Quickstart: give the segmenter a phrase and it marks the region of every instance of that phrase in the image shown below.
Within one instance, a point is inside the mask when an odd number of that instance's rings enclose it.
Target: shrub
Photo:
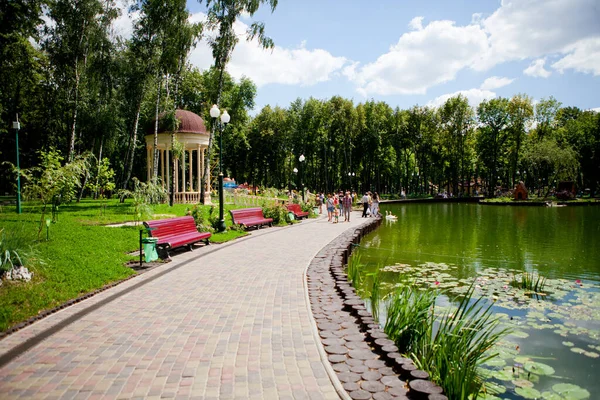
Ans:
[[[280,224],[284,222],[287,223],[291,222],[288,216],[288,212],[287,208],[280,204],[274,205],[269,205],[263,204],[262,208],[265,218],[273,218],[273,224]]]

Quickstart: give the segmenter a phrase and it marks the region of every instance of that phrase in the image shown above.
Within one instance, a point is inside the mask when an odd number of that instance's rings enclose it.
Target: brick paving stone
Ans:
[[[323,247],[348,229],[355,229],[364,222],[357,218],[346,224],[330,224],[322,217],[284,228],[277,227],[253,231],[251,236],[224,245],[214,244],[175,255],[172,261],[50,315],[0,340],[0,354],[5,354],[21,343],[55,326],[70,317],[119,293],[123,294],[86,314],[48,337],[0,369],[0,392],[3,398],[117,398],[121,396],[129,398],[316,398],[335,399],[340,398],[326,372],[313,331],[304,275],[307,266]],[[328,321],[319,325],[332,324],[342,318],[352,318],[346,313],[324,310],[327,306],[341,305],[336,288],[331,284],[328,295],[320,296],[322,313]],[[340,338],[361,333],[356,329],[344,329],[337,322],[335,330],[319,332],[322,338]],[[335,252],[320,255],[326,266]],[[309,286],[320,281],[316,274],[309,282]],[[142,282],[142,286],[123,292]]]

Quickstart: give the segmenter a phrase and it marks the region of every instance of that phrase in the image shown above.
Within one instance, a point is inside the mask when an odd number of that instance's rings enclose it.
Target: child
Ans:
[[[339,209],[337,208],[335,208],[334,213],[334,219],[333,223],[338,223],[339,215]]]

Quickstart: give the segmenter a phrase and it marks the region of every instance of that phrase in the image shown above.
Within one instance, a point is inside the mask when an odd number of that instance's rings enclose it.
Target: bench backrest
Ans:
[[[243,223],[244,220],[258,218],[264,219],[264,215],[262,209],[263,208],[247,208],[245,209],[240,209],[230,210],[230,211],[234,224],[238,224]]]
[[[298,214],[302,212],[301,208],[299,204],[288,204],[287,207],[288,210],[296,214]]]
[[[150,235],[154,237],[161,237],[175,235],[183,233],[198,232],[193,216],[183,216],[185,217],[180,217],[158,220],[144,222],[144,225],[149,228],[156,228],[150,231]]]

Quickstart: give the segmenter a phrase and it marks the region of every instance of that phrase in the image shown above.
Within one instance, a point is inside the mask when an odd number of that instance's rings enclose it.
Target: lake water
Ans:
[[[507,337],[496,350],[502,355],[487,367],[490,382],[496,383],[506,389],[506,393],[496,393],[497,398],[535,398],[540,394],[552,399],[585,397],[585,389],[590,393],[590,398],[600,398],[600,254],[600,207],[514,207],[487,205],[445,203],[382,204],[382,213],[388,210],[398,217],[396,221],[384,220],[381,227],[363,239],[352,257],[361,257],[363,281],[359,292],[368,299],[372,280],[368,274],[379,270],[382,283],[381,296],[387,296],[395,287],[409,282],[441,292],[437,305],[448,306],[475,280],[478,295],[494,302],[493,310],[515,333]],[[524,271],[548,278],[542,294],[537,296],[511,287],[510,280]],[[381,322],[385,321],[385,298],[380,304]]]

